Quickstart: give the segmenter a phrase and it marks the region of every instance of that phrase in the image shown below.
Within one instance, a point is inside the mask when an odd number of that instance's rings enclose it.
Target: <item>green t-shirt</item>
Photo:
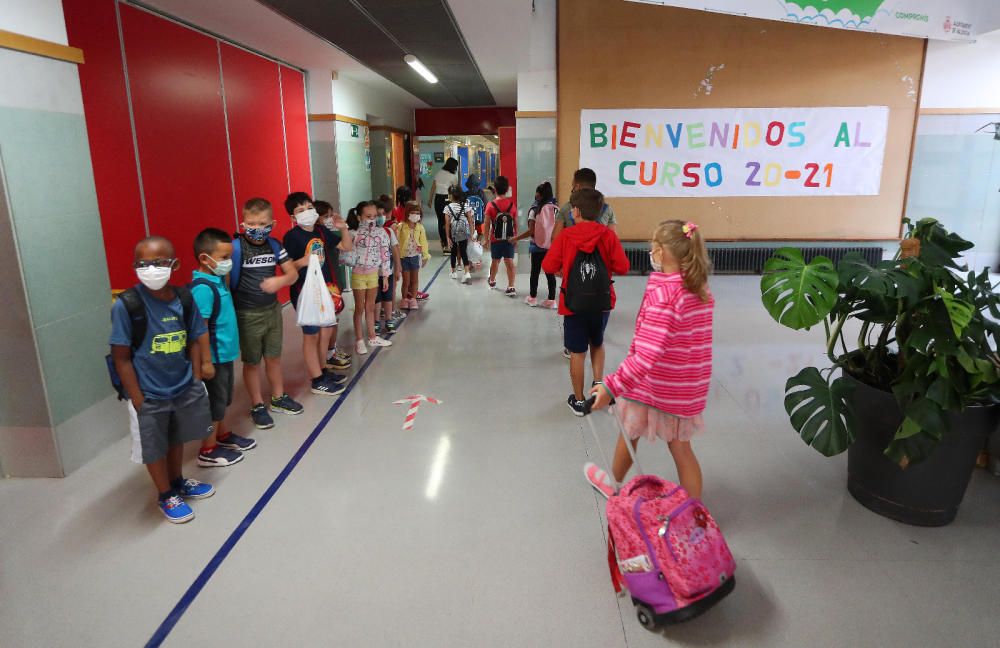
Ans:
[[[563,227],[567,227],[573,225],[572,212],[572,205],[567,201],[559,210],[556,215],[556,221],[562,223]],[[613,209],[609,204],[605,203],[602,211],[597,221],[600,224],[607,226],[618,223]]]

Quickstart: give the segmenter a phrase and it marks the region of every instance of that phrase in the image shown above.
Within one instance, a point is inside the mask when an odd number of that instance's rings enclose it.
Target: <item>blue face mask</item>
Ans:
[[[244,223],[244,233],[249,240],[256,242],[262,242],[268,238],[273,229],[273,225],[268,225],[264,227],[256,228],[247,227]]]
[[[384,226],[386,219],[385,215],[380,215],[376,217],[376,226],[380,227]]]

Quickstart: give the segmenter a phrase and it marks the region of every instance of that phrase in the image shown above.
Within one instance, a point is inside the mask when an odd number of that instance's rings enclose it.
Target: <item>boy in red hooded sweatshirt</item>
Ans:
[[[603,206],[603,195],[594,188],[582,188],[573,193],[570,201],[576,226],[564,229],[554,241],[542,264],[543,272],[561,274],[562,280],[559,303],[559,314],[565,316],[564,331],[564,343],[570,354],[570,375],[573,391],[566,402],[576,417],[588,414],[584,384],[585,361],[589,349],[594,380],[592,386],[602,384],[605,355],[603,344],[604,332],[616,299],[611,277],[627,274],[630,266],[622,245],[615,232],[597,222]]]

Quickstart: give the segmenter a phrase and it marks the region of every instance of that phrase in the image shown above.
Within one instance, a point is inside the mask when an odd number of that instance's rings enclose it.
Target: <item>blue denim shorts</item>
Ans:
[[[504,241],[498,241],[491,244],[491,256],[493,260],[506,259],[514,259],[515,247],[512,242]]]
[[[418,254],[418,256],[406,257],[402,258],[401,263],[403,271],[416,271],[420,269],[421,262],[421,258]]]

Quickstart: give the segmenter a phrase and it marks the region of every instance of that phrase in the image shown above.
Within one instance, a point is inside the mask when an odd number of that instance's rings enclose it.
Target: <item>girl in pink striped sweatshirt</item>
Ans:
[[[701,497],[702,479],[700,467],[689,440],[704,428],[702,413],[706,404],[712,369],[712,327],[714,300],[707,286],[711,266],[703,239],[696,224],[672,220],[660,223],[653,236],[650,256],[653,267],[636,321],[634,338],[626,358],[618,369],[593,389],[593,409],[602,409],[615,400],[615,413],[635,449],[639,437],[666,440],[677,469],[680,483],[692,497]],[[609,498],[620,485],[632,463],[624,439],[619,436],[612,467],[614,486],[609,483],[607,473],[592,463],[585,464],[584,470],[590,485]]]

